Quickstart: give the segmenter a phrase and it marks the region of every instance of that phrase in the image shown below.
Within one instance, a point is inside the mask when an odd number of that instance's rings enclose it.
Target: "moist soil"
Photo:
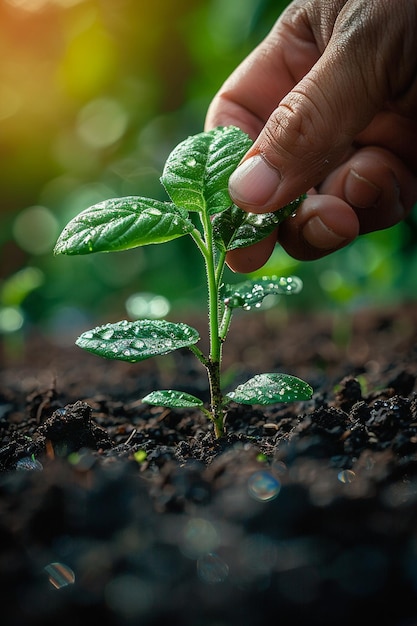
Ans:
[[[347,625],[369,623],[408,626],[417,624],[417,321],[417,304],[409,303],[397,307],[336,314],[311,314],[271,312],[236,315],[225,348],[225,379],[230,388],[259,372],[276,371],[296,375],[310,383],[315,391],[310,401],[264,407],[232,405],[226,419],[226,436],[217,441],[205,416],[192,410],[168,410],[143,404],[139,398],[156,389],[175,387],[208,400],[206,375],[188,349],[137,364],[105,361],[74,346],[59,347],[37,332],[26,339],[20,353],[3,344],[0,390],[0,623],[4,626],[43,626],[98,623],[102,626],[160,625],[213,626],[278,624]],[[182,320],[205,332],[205,320]]]

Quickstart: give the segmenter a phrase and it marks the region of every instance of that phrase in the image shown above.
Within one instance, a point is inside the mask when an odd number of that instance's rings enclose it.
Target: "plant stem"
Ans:
[[[219,282],[221,278],[225,261],[225,255],[220,256],[216,263],[216,259],[215,248],[213,240],[213,231],[210,216],[203,213],[201,217],[205,241],[205,251],[200,247],[204,255],[208,290],[209,328],[210,351],[206,367],[208,375],[210,391],[211,407],[212,420],[214,424],[215,436],[219,439],[224,433],[224,402],[221,387],[221,362],[222,342],[219,331],[219,317],[220,313],[219,304]]]

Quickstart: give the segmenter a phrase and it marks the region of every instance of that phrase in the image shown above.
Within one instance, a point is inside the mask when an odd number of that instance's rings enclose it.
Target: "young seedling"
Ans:
[[[75,342],[78,346],[102,357],[137,362],[187,346],[207,370],[210,393],[210,407],[206,408],[201,399],[182,391],[157,389],[142,399],[144,403],[171,408],[198,408],[213,422],[216,438],[223,436],[227,407],[231,402],[264,405],[310,399],[313,389],[299,378],[281,373],[259,374],[225,395],[222,386],[221,369],[223,344],[228,333],[235,308],[259,307],[268,294],[296,294],[303,287],[299,277],[268,277],[247,281],[237,285],[223,285],[223,278],[227,251],[250,245],[267,237],[277,225],[294,212],[302,201],[302,197],[277,211],[261,215],[246,213],[232,203],[228,191],[228,178],[251,145],[250,137],[234,126],[221,127],[189,137],[175,148],[166,161],[161,181],[172,202],[134,196],[106,200],[86,209],[68,223],[56,243],[54,253],[73,255],[124,250],[144,245],[162,243],[187,235],[192,238],[203,259],[207,278],[209,341],[209,354],[204,354],[197,345],[200,338],[197,330],[187,324],[158,320],[122,321],[97,327],[82,334]]]

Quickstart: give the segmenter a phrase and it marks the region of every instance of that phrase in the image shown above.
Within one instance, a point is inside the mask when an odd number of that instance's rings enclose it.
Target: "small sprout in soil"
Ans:
[[[154,391],[142,399],[146,403],[171,408],[199,408],[213,423],[216,437],[223,437],[226,412],[230,402],[265,405],[283,402],[301,401],[311,398],[313,390],[307,383],[293,376],[280,373],[262,373],[224,395],[221,374],[222,351],[234,310],[258,308],[266,296],[272,294],[296,294],[302,289],[302,281],[297,277],[266,277],[232,285],[223,285],[226,252],[256,243],[269,235],[284,219],[294,213],[303,200],[304,195],[277,211],[261,215],[246,213],[232,203],[228,191],[229,177],[251,145],[251,139],[237,127],[221,127],[189,137],[178,145],[168,157],[160,180],[171,200],[165,201],[134,196],[110,199],[99,203],[83,211],[68,223],[57,241],[54,252],[58,254],[76,255],[125,250],[139,246],[163,243],[187,235],[191,237],[202,256],[206,272],[208,299],[209,353],[205,354],[198,348],[199,332],[187,324],[145,319],[107,324],[83,333],[76,341],[78,346],[102,357],[135,362],[188,347],[207,370],[210,393],[210,407],[206,408],[202,400],[185,392],[170,389]]]

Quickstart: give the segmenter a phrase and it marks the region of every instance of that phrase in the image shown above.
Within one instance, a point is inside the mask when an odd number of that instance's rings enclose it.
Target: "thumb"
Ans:
[[[355,136],[365,128],[390,97],[387,81],[387,67],[376,67],[378,36],[367,37],[367,32],[356,32],[357,26],[351,26],[352,33],[346,32],[346,23],[340,17],[335,23],[332,35],[322,55],[300,82],[284,97],[269,118],[254,144],[243,161],[230,178],[229,189],[234,202],[242,208],[252,212],[264,212],[278,209],[318,184],[349,155]],[[371,24],[379,31],[374,19]]]

